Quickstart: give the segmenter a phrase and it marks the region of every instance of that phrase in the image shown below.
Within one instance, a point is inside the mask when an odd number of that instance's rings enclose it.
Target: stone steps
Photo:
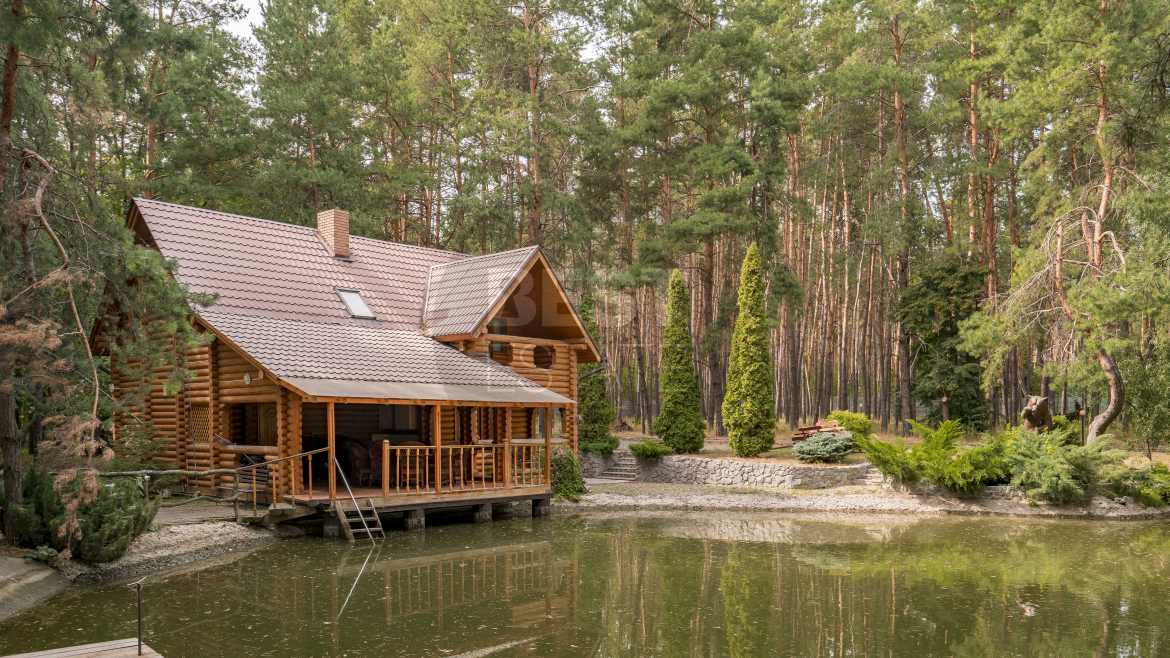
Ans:
[[[610,467],[601,473],[601,478],[610,479],[632,481],[636,479],[638,470],[636,458],[629,451],[615,451]]]

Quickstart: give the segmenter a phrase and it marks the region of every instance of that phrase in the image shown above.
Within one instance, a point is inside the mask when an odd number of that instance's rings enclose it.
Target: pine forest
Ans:
[[[138,196],[305,225],[330,207],[350,211],[354,234],[479,255],[539,243],[577,301],[589,300],[606,360],[609,402],[634,429],[649,434],[662,407],[662,356],[670,275],[677,269],[690,300],[689,327],[705,425],[716,435],[728,435],[723,416],[745,256],[757,245],[766,343],[778,424],[799,427],[839,409],[866,413],[886,432],[907,431],[910,420],[959,420],[976,430],[1016,423],[1028,395],[1049,396],[1057,413],[1084,405],[1092,437],[1124,426],[1149,364],[1170,360],[1170,115],[1170,5],[1158,0],[789,1],[645,0],[267,0],[246,19],[244,7],[225,0],[10,0],[0,19],[5,52],[0,80],[0,192],[5,206],[0,366],[0,436],[40,432],[45,418],[58,438],[81,435],[108,421],[105,366],[80,340],[118,304],[122,350],[134,350],[146,368],[162,363],[196,339],[182,321],[195,296],[173,284],[173,264],[133,244],[124,224],[130,198]],[[169,327],[165,344],[147,326],[161,322]],[[250,20],[250,37],[233,27]]]

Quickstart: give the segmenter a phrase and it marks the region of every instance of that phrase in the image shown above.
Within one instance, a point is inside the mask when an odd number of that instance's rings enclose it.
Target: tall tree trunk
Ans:
[[[14,381],[14,352],[11,346],[0,346],[0,454],[3,458],[4,470],[4,496],[9,506],[23,505],[23,475],[21,451],[22,443],[16,420]],[[15,515],[5,514],[5,536],[11,544],[15,532]]]

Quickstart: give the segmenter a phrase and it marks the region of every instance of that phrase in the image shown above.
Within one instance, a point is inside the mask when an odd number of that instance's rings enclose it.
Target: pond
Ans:
[[[703,515],[602,515],[434,525],[419,533],[393,532],[377,547],[311,538],[292,540],[151,578],[143,589],[147,643],[167,658],[377,656],[517,657],[622,656],[1170,656],[1164,629],[1170,625],[1170,525],[976,518],[867,517],[814,519],[720,513]],[[72,589],[0,624],[0,655],[134,636],[134,592],[119,583]]]

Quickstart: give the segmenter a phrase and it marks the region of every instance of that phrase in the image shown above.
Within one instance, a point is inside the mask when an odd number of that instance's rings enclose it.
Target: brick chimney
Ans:
[[[343,210],[331,209],[317,214],[317,227],[320,233],[332,250],[335,256],[348,258],[350,254],[349,247],[349,213]]]

